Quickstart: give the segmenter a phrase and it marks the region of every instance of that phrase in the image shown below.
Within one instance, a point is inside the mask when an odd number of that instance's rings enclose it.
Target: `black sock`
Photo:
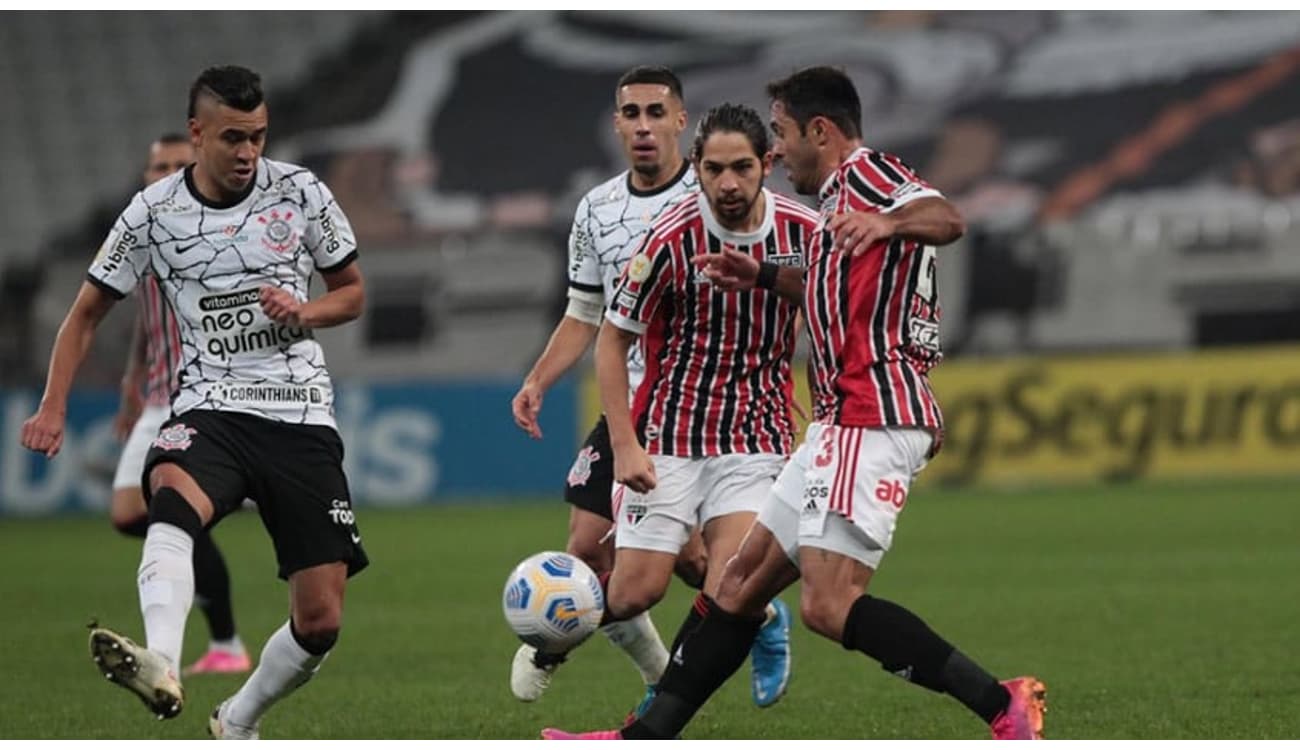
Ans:
[[[660,681],[658,694],[643,716],[624,729],[621,735],[626,739],[670,739],[678,736],[693,716],[708,699],[744,662],[763,622],[763,618],[748,618],[723,611],[708,595],[700,594],[693,605],[698,614],[698,625],[687,631],[687,626],[694,617],[688,615],[674,647],[668,667]]]
[[[193,556],[195,588],[195,599],[207,619],[212,640],[221,641],[231,640],[236,634],[231,598],[229,573],[223,558],[210,534],[205,532],[195,538]]]
[[[852,606],[843,628],[842,645],[847,649],[859,650],[879,662],[883,669],[914,683],[937,692],[950,694],[988,722],[1005,708],[1009,700],[1008,692],[990,675],[929,628],[917,615],[896,604],[864,594]]]
[[[986,723],[990,723],[1007,708],[1010,702],[1010,693],[989,673],[958,650],[954,649],[943,669],[943,679],[946,691],[983,719]]]
[[[688,613],[678,630],[669,648],[670,657],[678,648],[687,637],[697,629],[703,618],[703,608],[699,603],[699,595],[688,611]]]
[[[567,652],[563,653],[547,653],[537,649],[532,658],[532,663],[539,668],[543,668],[564,663],[567,659]]]

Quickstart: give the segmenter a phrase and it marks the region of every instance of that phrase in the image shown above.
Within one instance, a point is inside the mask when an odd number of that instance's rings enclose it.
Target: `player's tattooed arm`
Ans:
[[[21,431],[21,442],[24,447],[51,457],[57,454],[63,441],[68,394],[77,371],[93,341],[95,330],[117,299],[95,284],[83,282],[77,297],[58,331],[51,356],[45,390],[36,414],[24,422]]]
[[[877,213],[857,211],[835,215],[828,224],[838,250],[858,256],[864,253],[877,242],[896,237],[919,241],[924,244],[938,247],[952,243],[965,233],[965,222],[955,207],[944,198],[931,196],[916,199],[888,213]]]

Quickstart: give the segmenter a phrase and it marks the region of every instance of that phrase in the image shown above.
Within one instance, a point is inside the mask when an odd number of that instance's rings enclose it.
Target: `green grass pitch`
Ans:
[[[917,489],[872,590],[901,603],[998,675],[1034,672],[1049,684],[1049,738],[1295,738],[1300,735],[1300,496],[1293,483],[1152,484],[1009,493]],[[349,586],[342,639],[314,681],[272,710],[261,727],[266,738],[531,738],[545,725],[584,730],[616,726],[641,695],[639,679],[625,658],[597,635],[572,657],[541,701],[518,704],[508,690],[509,662],[517,644],[500,615],[500,590],[509,567],[532,552],[563,546],[567,507],[555,501],[401,510],[362,509],[358,517],[374,564]],[[156,722],[135,698],[97,675],[87,655],[85,623],[93,617],[141,637],[134,580],[140,545],[112,533],[105,517],[0,520],[0,637],[4,648],[0,738],[202,738],[210,709],[238,686],[241,677],[202,676],[187,680],[187,709],[176,721]],[[746,665],[687,729],[688,738],[983,738],[987,730],[954,701],[905,683],[796,625],[791,690],[780,704],[760,712],[750,704]],[[239,630],[254,653],[287,615],[287,590],[275,577],[271,550],[255,514],[244,513],[225,521],[216,533],[231,566]],[[688,607],[690,593],[677,583],[653,616],[667,642]],[[190,618],[185,661],[193,659],[207,642],[202,617],[196,610]],[[797,589],[785,597],[797,608]]]

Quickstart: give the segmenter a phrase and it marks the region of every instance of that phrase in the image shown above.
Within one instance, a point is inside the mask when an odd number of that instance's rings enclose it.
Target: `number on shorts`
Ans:
[[[819,468],[824,468],[828,466],[832,463],[835,440],[835,429],[829,426],[822,434],[820,449],[814,459],[814,465]]]

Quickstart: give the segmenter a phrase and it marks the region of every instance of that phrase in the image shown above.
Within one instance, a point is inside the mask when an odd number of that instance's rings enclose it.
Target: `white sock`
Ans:
[[[290,630],[291,625],[287,622],[269,638],[264,647],[257,667],[237,693],[229,701],[224,715],[225,719],[236,726],[250,728],[255,727],[262,716],[276,702],[310,680],[328,654],[316,655],[307,652],[297,643]]]
[[[238,635],[236,635],[227,640],[210,640],[208,649],[236,655],[245,654],[245,647]]]
[[[610,623],[599,628],[611,643],[625,652],[632,660],[641,674],[646,685],[657,684],[668,664],[669,654],[651,620],[648,612],[644,612],[628,620]]]
[[[194,598],[193,540],[185,531],[171,524],[153,523],[148,528],[138,575],[139,600],[145,627],[146,646],[164,657],[178,676],[186,620]]]
[[[777,618],[777,611],[773,604],[770,601],[765,608],[765,617],[763,627],[765,627]]]

